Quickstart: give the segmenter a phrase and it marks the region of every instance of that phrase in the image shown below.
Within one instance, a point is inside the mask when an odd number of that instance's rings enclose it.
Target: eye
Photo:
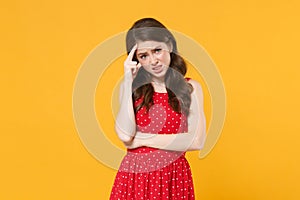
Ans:
[[[155,53],[160,53],[162,49],[161,48],[157,48],[153,51],[155,51]]]
[[[139,56],[141,60],[142,58],[144,60],[146,57],[146,55],[141,55]]]

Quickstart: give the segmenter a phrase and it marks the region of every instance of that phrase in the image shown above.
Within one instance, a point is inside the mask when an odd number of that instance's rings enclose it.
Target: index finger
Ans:
[[[131,50],[129,54],[127,59],[128,61],[132,61],[133,56],[137,48],[137,44],[135,44]]]

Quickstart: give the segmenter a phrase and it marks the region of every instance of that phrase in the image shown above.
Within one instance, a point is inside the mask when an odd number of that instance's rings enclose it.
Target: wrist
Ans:
[[[126,88],[131,88],[132,87],[132,83],[133,81],[132,77],[128,77],[124,76],[123,83]]]
[[[125,71],[124,76],[124,80],[127,80],[132,82],[133,78],[131,70],[129,71]]]

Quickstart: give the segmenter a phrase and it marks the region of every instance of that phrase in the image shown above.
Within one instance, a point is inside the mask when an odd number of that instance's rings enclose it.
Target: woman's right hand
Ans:
[[[137,48],[137,43],[131,50],[127,58],[124,63],[124,66],[125,80],[132,82],[136,76],[140,67],[141,67],[141,64],[136,62],[132,60],[134,55]]]

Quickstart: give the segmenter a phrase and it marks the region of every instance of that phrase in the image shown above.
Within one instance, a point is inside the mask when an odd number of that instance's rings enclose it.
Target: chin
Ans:
[[[164,78],[166,74],[166,71],[163,71],[159,73],[152,73],[152,76],[156,78]]]
[[[164,69],[160,72],[158,73],[154,72],[150,73],[153,74],[151,75],[157,78],[161,78],[165,77],[165,76],[167,72],[167,68],[165,69]]]

